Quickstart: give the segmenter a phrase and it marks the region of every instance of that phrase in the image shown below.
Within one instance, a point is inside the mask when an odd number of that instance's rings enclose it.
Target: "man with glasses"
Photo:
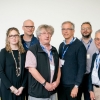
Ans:
[[[87,60],[86,71],[83,78],[82,82],[79,88],[78,96],[78,100],[81,100],[82,94],[83,92],[84,94],[84,100],[90,100],[90,97],[88,89],[88,85],[89,75],[91,67],[92,56],[96,51],[97,49],[93,40],[91,36],[92,32],[92,27],[90,23],[91,22],[84,22],[83,24],[82,22],[81,28],[81,32],[82,36],[81,40],[84,45],[85,45],[87,52]]]
[[[29,49],[26,56],[26,60],[25,67],[28,69],[29,73],[29,78],[28,82],[29,84],[28,86],[29,100],[56,100],[57,85],[58,86],[60,82],[60,74],[61,76],[60,70],[61,64],[59,62],[59,56],[57,51],[55,47],[50,44],[51,39],[54,32],[54,28],[50,25],[48,25],[44,24],[39,26],[36,32],[36,34],[39,40],[39,43],[32,46]]]
[[[22,43],[26,51],[27,50],[28,50],[29,47],[37,43],[38,43],[38,41],[36,37],[34,37],[33,33],[35,29],[34,22],[32,20],[28,19],[29,20],[25,20],[23,23],[22,30],[23,28],[24,34],[22,35],[21,36]]]
[[[24,34],[21,35],[21,39],[24,49],[27,51],[29,47],[37,43],[38,43],[38,39],[33,35],[33,33],[35,29],[34,22],[32,20],[28,19],[29,20],[25,20],[23,23],[22,30],[23,28]],[[28,100],[28,88],[27,90],[28,86],[27,85],[26,92],[26,100]]]
[[[74,36],[74,29],[75,27],[73,23],[69,21],[64,21],[66,22],[63,22],[61,27],[62,29],[62,34],[65,39],[60,45],[59,48],[59,54],[61,61],[62,66],[61,69],[61,79],[58,91],[58,100],[77,100],[77,98],[78,88],[81,82],[85,71],[86,61],[86,49],[82,42],[75,37]]]
[[[99,30],[95,32],[95,40],[94,38],[95,44],[98,50],[94,53],[92,59],[91,70],[89,76],[89,91],[91,100],[100,100],[100,28]]]

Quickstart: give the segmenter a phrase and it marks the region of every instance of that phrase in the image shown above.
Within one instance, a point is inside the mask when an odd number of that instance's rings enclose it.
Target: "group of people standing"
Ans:
[[[18,28],[12,27],[7,30],[6,37],[6,43],[5,48],[1,49],[0,54],[0,67],[1,89],[1,100],[52,100],[56,100],[58,96],[58,100],[81,100],[82,94],[83,92],[84,94],[84,100],[100,100],[100,70],[99,66],[100,60],[100,30],[99,30],[95,32],[95,36],[94,40],[91,36],[92,32],[92,27],[90,23],[86,22],[82,23],[81,28],[81,32],[82,36],[81,40],[74,36],[75,28],[75,24],[70,21],[66,21],[62,23],[61,27],[63,38],[64,36],[64,41],[59,45],[59,49],[57,52],[57,49],[53,46],[50,43],[52,36],[54,33],[54,29],[51,25],[43,24],[38,27],[36,31],[36,33],[37,39],[33,34],[35,29],[34,22],[31,20],[25,20],[22,27],[24,34],[20,35]]]

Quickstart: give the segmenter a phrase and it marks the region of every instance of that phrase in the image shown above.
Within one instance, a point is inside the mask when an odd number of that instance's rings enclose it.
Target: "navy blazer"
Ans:
[[[89,91],[93,91],[93,87],[92,80],[91,75],[92,77],[91,73],[92,75],[92,69],[93,71],[94,64],[97,54],[98,53],[94,53],[92,57],[92,58],[91,71],[89,75],[89,85],[88,83],[89,87]],[[99,67],[98,72],[99,80],[100,78],[100,64]]]

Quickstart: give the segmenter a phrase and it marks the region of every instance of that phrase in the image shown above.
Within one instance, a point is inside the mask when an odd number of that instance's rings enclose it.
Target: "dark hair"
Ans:
[[[81,24],[81,28],[83,24],[86,24],[90,25],[90,26],[92,30],[92,24],[91,26],[90,22],[84,22]]]

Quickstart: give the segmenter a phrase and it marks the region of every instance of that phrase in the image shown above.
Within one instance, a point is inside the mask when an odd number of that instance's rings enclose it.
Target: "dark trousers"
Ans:
[[[79,87],[78,96],[78,100],[81,100],[82,96],[82,94],[83,92],[84,100],[90,100],[90,95],[88,90],[88,86],[89,74],[85,74],[83,78],[82,82]]]
[[[26,99],[24,100],[28,100],[28,83],[25,89],[26,97]]]
[[[0,98],[1,96],[1,77],[0,79]]]
[[[59,86],[58,89],[58,100],[77,100],[77,97],[73,98],[69,95],[71,95],[71,92],[73,88],[73,86],[63,87],[64,86]]]

